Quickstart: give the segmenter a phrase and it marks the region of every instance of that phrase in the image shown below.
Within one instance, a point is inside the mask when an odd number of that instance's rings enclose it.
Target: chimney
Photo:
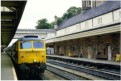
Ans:
[[[101,5],[108,0],[93,0],[92,3],[92,7],[96,7]]]
[[[58,29],[57,18],[57,16],[53,17],[55,18],[54,24],[54,28],[55,30]]]
[[[90,9],[91,7],[91,0],[82,0],[82,11],[83,13]]]

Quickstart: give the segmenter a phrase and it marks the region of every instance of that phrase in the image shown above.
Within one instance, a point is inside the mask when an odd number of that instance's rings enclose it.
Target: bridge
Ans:
[[[55,36],[55,30],[53,29],[18,29],[15,34],[14,37],[14,39],[17,39],[24,36],[29,35],[36,35],[43,39],[44,39]]]

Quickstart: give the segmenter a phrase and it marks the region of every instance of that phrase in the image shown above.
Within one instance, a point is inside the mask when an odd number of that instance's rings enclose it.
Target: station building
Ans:
[[[73,17],[69,19],[64,21],[60,26],[55,25],[55,31],[56,29],[55,36],[54,36],[50,38],[46,39],[47,45],[47,47],[54,48],[54,54],[58,55],[62,55],[67,56],[84,58],[93,59],[97,59],[110,60],[114,61],[116,60],[116,56],[121,54],[120,47],[120,34],[121,12],[121,1],[104,1],[104,0],[101,2],[90,2],[90,0],[85,1],[83,0],[82,1],[82,6],[83,12],[74,16]],[[95,4],[98,3],[97,5]]]

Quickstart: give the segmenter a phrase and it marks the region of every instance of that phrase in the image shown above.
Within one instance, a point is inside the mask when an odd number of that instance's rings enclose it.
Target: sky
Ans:
[[[82,7],[82,1],[80,0],[27,0],[27,1],[22,17],[18,27],[18,29],[35,29],[36,24],[37,26],[36,22],[40,19],[46,18],[48,21],[49,22],[50,22],[54,21],[54,17],[55,15],[59,17],[61,17],[67,10],[68,9],[73,6],[80,7]],[[10,46],[17,40],[15,39],[13,39],[9,45]]]
[[[41,19],[45,18],[49,21],[47,22],[51,22],[54,21],[54,17],[55,15],[59,17],[61,17],[67,10],[68,9],[73,6],[80,7],[81,7],[82,3],[81,5],[82,1],[80,0],[27,0],[27,1],[23,14],[22,18],[18,27],[18,29],[35,29],[36,24],[37,26],[36,22]]]

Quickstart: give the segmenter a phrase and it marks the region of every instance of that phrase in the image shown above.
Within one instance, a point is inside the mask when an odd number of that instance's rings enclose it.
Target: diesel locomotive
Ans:
[[[37,77],[43,77],[44,72],[46,68],[46,45],[45,41],[41,39],[37,36],[25,36],[21,38],[16,41],[9,49],[10,50],[13,52],[15,52],[10,54],[10,55],[14,62],[17,66],[18,70],[19,68],[19,73],[20,73],[22,78],[25,78],[29,76],[29,78],[32,74],[33,75]]]

